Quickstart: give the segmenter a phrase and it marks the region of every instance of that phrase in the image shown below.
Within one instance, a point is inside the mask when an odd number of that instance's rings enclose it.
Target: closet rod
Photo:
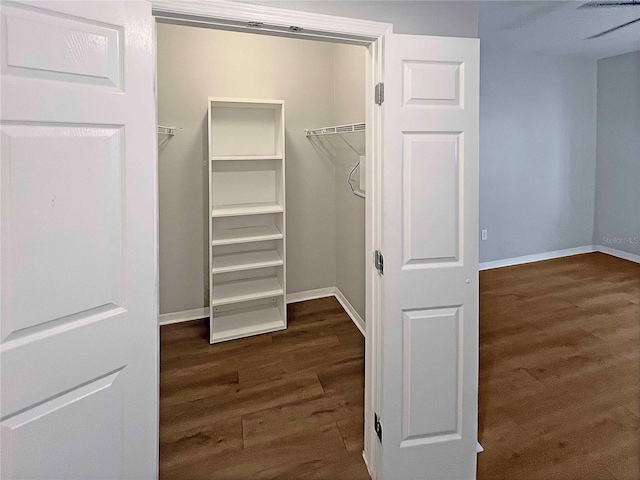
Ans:
[[[337,134],[349,133],[358,132],[364,132],[366,129],[366,123],[356,123],[354,124],[350,124],[337,126],[325,127],[314,129],[305,129],[305,134],[307,137],[311,136],[315,136]]]
[[[175,127],[171,127],[158,125],[157,129],[157,133],[159,134],[163,134],[173,136],[175,133],[176,128]]]

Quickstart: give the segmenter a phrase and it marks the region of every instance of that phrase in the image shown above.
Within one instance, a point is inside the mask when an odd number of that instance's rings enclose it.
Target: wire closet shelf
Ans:
[[[175,135],[176,129],[176,127],[174,127],[158,125],[157,128],[157,133],[161,135],[167,135],[171,136]]]
[[[366,129],[366,123],[354,123],[356,124],[351,124],[318,128],[316,129],[305,129],[305,135],[308,137],[313,136],[317,136],[337,134],[351,133],[356,132],[364,132]]]
[[[316,129],[305,129],[305,133],[306,137],[320,136],[337,134],[341,140],[358,155],[362,158],[365,157],[359,152],[348,142],[342,137],[342,134],[358,132],[366,132],[366,123],[354,123],[356,124],[351,124],[318,128]],[[348,174],[347,183],[350,189],[353,194],[362,198],[366,198],[364,192],[359,191],[354,188],[352,175],[360,165],[360,161],[358,161]]]

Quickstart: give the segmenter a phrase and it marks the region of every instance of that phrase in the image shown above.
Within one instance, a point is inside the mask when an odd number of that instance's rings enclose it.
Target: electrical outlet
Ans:
[[[484,229],[482,230],[481,231],[481,240],[486,241],[488,237],[487,231],[488,230]]]

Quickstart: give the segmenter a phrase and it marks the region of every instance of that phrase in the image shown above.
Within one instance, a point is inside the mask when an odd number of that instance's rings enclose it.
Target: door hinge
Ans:
[[[375,103],[378,105],[382,105],[384,101],[384,84],[382,83],[378,83],[375,88]]]
[[[379,273],[380,274],[382,275],[383,273],[384,264],[384,260],[382,252],[376,249],[375,254],[374,261],[375,267]]]
[[[381,445],[382,445],[382,427],[381,423],[380,418],[377,414],[378,413],[374,413],[374,429],[377,435]]]

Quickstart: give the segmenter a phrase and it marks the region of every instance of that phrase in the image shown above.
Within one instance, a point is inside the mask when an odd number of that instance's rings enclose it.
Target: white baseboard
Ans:
[[[365,336],[365,322],[342,293],[337,287],[328,287],[324,288],[288,294],[286,300],[287,304],[334,296],[344,309],[360,332]],[[205,318],[209,318],[209,307],[203,307],[189,310],[163,314],[159,316],[159,325],[167,325]]]
[[[599,252],[640,264],[640,256],[604,246],[596,245],[580,247],[506,259],[489,262],[479,263],[479,271],[497,268],[517,265],[564,257],[587,253]],[[334,296],[343,307],[364,337],[366,329],[364,321],[337,287],[327,287],[288,294],[286,300],[287,304]],[[159,325],[166,325],[200,319],[209,317],[209,307],[193,309],[159,315]]]
[[[362,318],[338,288],[336,286],[335,291],[335,296],[338,301],[350,317],[363,336],[364,338],[366,335],[366,329],[364,320]]]
[[[363,459],[369,475],[373,480],[376,480],[376,477],[372,472],[369,466],[368,462],[367,457],[364,450],[363,449],[362,456]]]
[[[591,253],[596,251],[596,247],[590,245],[586,246],[573,248],[531,255],[516,257],[501,260],[479,263],[479,271],[497,268],[517,265],[564,257],[587,253]]]
[[[615,249],[605,246],[598,245],[594,248],[599,252],[613,256],[619,258],[637,263],[640,263],[640,255],[633,254]]]
[[[479,271],[536,262],[587,253],[599,252],[636,263],[640,263],[640,255],[633,254],[608,247],[599,245],[586,246],[531,255],[511,258],[501,260],[479,263]]]
[[[194,320],[205,318],[209,318],[209,314],[210,310],[209,307],[203,307],[194,309],[176,312],[164,314],[159,315],[159,325],[166,325],[184,322]]]
[[[337,287],[328,287],[324,288],[299,292],[291,294],[287,294],[287,304],[334,296],[344,309],[363,336],[366,336],[365,331],[366,333],[365,323],[355,309]]]
[[[287,293],[286,300],[287,304],[328,297],[335,295],[336,287],[326,287],[324,288],[316,289],[293,293]]]

